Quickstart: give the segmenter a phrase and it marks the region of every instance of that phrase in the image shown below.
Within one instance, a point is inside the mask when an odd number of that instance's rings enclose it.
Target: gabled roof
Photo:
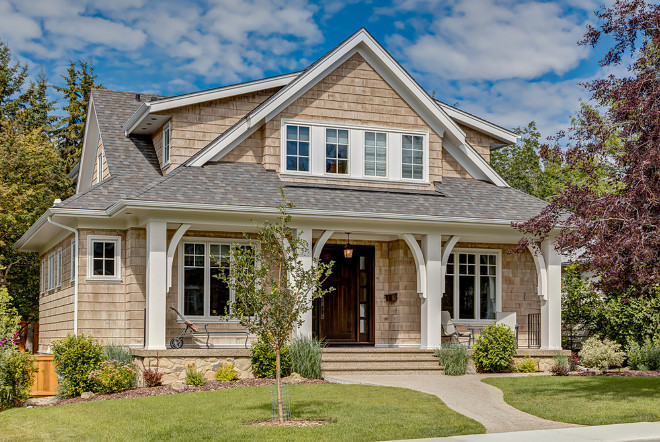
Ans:
[[[279,113],[355,53],[359,53],[421,117],[435,131],[443,138],[443,145],[449,152],[474,178],[491,182],[500,186],[508,186],[505,182],[466,140],[466,135],[447,113],[363,27],[331,51],[302,72],[293,80],[250,112],[233,126],[187,160],[184,164],[195,167],[202,166],[210,161],[218,161],[260,127]]]
[[[436,101],[445,112],[453,119],[467,126],[492,136],[501,141],[506,145],[516,143],[519,137],[516,133],[469,113],[440,101],[436,99]],[[496,148],[503,147],[503,146],[490,147],[491,149]]]

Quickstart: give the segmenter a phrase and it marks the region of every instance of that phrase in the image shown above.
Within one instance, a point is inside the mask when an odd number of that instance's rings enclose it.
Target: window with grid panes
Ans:
[[[387,134],[382,132],[369,132],[368,130],[365,134],[364,156],[365,176],[387,177]]]
[[[442,298],[442,309],[449,312],[453,320],[490,320],[495,319],[497,300],[497,255],[488,253],[466,253],[459,252],[451,254],[448,260],[445,276],[445,291]]]
[[[422,136],[412,135],[402,135],[402,177],[406,179],[424,179],[424,140]]]
[[[290,171],[310,172],[310,129],[308,126],[288,125],[286,127],[286,169]]]
[[[345,129],[338,129],[326,128],[326,173],[337,174],[348,174],[349,170],[348,158],[349,152],[349,131]]]

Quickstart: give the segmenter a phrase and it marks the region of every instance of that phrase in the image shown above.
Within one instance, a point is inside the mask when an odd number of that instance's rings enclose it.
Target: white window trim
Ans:
[[[225,319],[222,315],[216,316],[210,315],[210,257],[209,253],[210,249],[210,245],[229,245],[230,247],[234,245],[251,245],[250,241],[245,239],[225,238],[193,237],[185,237],[181,239],[177,248],[178,260],[178,280],[177,309],[186,319],[198,321],[211,322],[219,322],[239,323],[239,319],[234,318]],[[201,316],[197,315],[186,315],[184,311],[184,243],[205,243],[205,249],[204,278],[205,283],[204,288],[204,310],[205,314]],[[230,289],[230,303],[235,300],[235,295],[234,291]],[[177,322],[182,323],[181,319],[177,317]]]
[[[51,252],[48,256],[48,262],[47,283],[48,281],[47,288],[48,291],[54,290],[55,286],[55,263],[56,261],[55,252]]]
[[[122,282],[121,267],[121,236],[109,236],[91,235],[87,237],[87,273],[86,281],[93,282]],[[99,275],[93,275],[93,241],[111,242],[115,242],[115,275],[111,276]]]
[[[47,286],[47,279],[46,281],[47,273],[47,259],[42,259],[41,261],[41,265],[40,286],[40,293],[44,294],[47,290],[46,288]]]
[[[62,284],[62,275],[63,271],[62,266],[63,261],[62,256],[62,248],[58,248],[57,251],[57,255],[56,268],[57,266],[56,275],[56,286],[57,288],[61,288]]]
[[[451,316],[457,319],[452,319],[452,322],[457,325],[470,325],[477,326],[494,324],[497,319],[458,319],[457,311],[458,307],[458,279],[456,276],[458,272],[458,257],[455,255],[459,253],[486,254],[496,255],[496,304],[495,309],[496,313],[502,311],[502,249],[474,248],[455,248],[451,251],[454,256],[454,311]],[[477,283],[475,294],[475,299],[478,298],[480,289]],[[477,257],[476,265],[479,265]]]
[[[72,285],[75,281],[75,268],[77,264],[76,261],[76,243],[75,238],[71,240],[70,249],[70,282]]]
[[[302,177],[344,181],[357,181],[388,184],[392,183],[417,186],[430,184],[429,165],[429,141],[430,135],[429,131],[400,128],[342,124],[344,123],[281,119],[280,154],[280,175],[286,177]],[[292,171],[286,169],[286,125],[310,126],[310,170],[306,172]],[[333,174],[325,172],[325,128],[334,129],[349,129],[349,174]],[[385,132],[387,136],[387,177],[364,175],[364,135],[366,131],[373,132]],[[402,135],[414,135],[423,137],[424,149],[424,166],[423,179],[402,178],[401,173],[402,156],[401,143]],[[395,168],[398,168],[398,173],[394,173]],[[319,146],[318,139],[322,140]]]
[[[102,182],[103,178],[102,176],[103,174],[103,149],[101,149],[98,154],[97,157],[97,184]]]
[[[171,126],[169,121],[163,126],[162,133],[162,151],[161,149],[162,157],[162,169],[166,169],[170,166],[171,156]],[[165,135],[166,131],[168,134],[167,153],[167,157],[165,157],[166,145],[166,139]]]

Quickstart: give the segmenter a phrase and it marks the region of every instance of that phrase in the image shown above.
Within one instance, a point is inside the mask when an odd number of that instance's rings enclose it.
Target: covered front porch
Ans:
[[[498,224],[462,225],[458,224],[382,222],[333,218],[312,220],[295,218],[295,231],[307,241],[309,248],[303,259],[305,265],[311,266],[314,258],[336,261],[336,270],[326,283],[337,289],[315,302],[298,333],[317,336],[332,345],[433,349],[442,345],[441,311],[447,309],[460,330],[494,323],[498,312],[515,313],[519,329],[519,346],[537,345],[542,350],[561,349],[560,327],[561,267],[559,256],[547,240],[523,254],[509,254],[521,236],[508,225]],[[195,324],[209,324],[208,330],[233,332],[243,330],[237,322],[220,318],[222,308],[234,298],[212,275],[223,269],[211,263],[210,254],[217,256],[255,229],[253,221],[234,218],[215,222],[192,220],[186,222],[146,221],[146,297],[144,350],[164,350],[185,326],[169,307],[174,307]],[[212,348],[244,348],[244,335],[216,333],[209,341]],[[205,347],[205,338],[184,341],[184,348]],[[344,254],[349,234],[352,257]],[[538,332],[529,329],[532,323],[538,323]]]

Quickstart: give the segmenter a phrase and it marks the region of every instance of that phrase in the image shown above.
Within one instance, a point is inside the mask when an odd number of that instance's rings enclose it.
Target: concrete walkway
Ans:
[[[597,442],[650,442],[654,441],[660,442],[660,422],[641,422],[639,423],[619,424],[573,428],[527,431],[505,433],[470,435],[439,438],[418,439],[398,442],[419,442],[423,441],[434,442],[527,442],[531,441],[538,442]]]
[[[511,406],[504,402],[502,391],[495,387],[481,382],[483,378],[503,375],[479,375],[449,376],[441,374],[395,376],[389,375],[346,375],[329,378],[330,382],[349,383],[407,388],[438,396],[448,407],[457,412],[473,419],[484,425],[487,433],[497,433],[530,430],[570,428],[578,425],[546,420],[523,412]]]

